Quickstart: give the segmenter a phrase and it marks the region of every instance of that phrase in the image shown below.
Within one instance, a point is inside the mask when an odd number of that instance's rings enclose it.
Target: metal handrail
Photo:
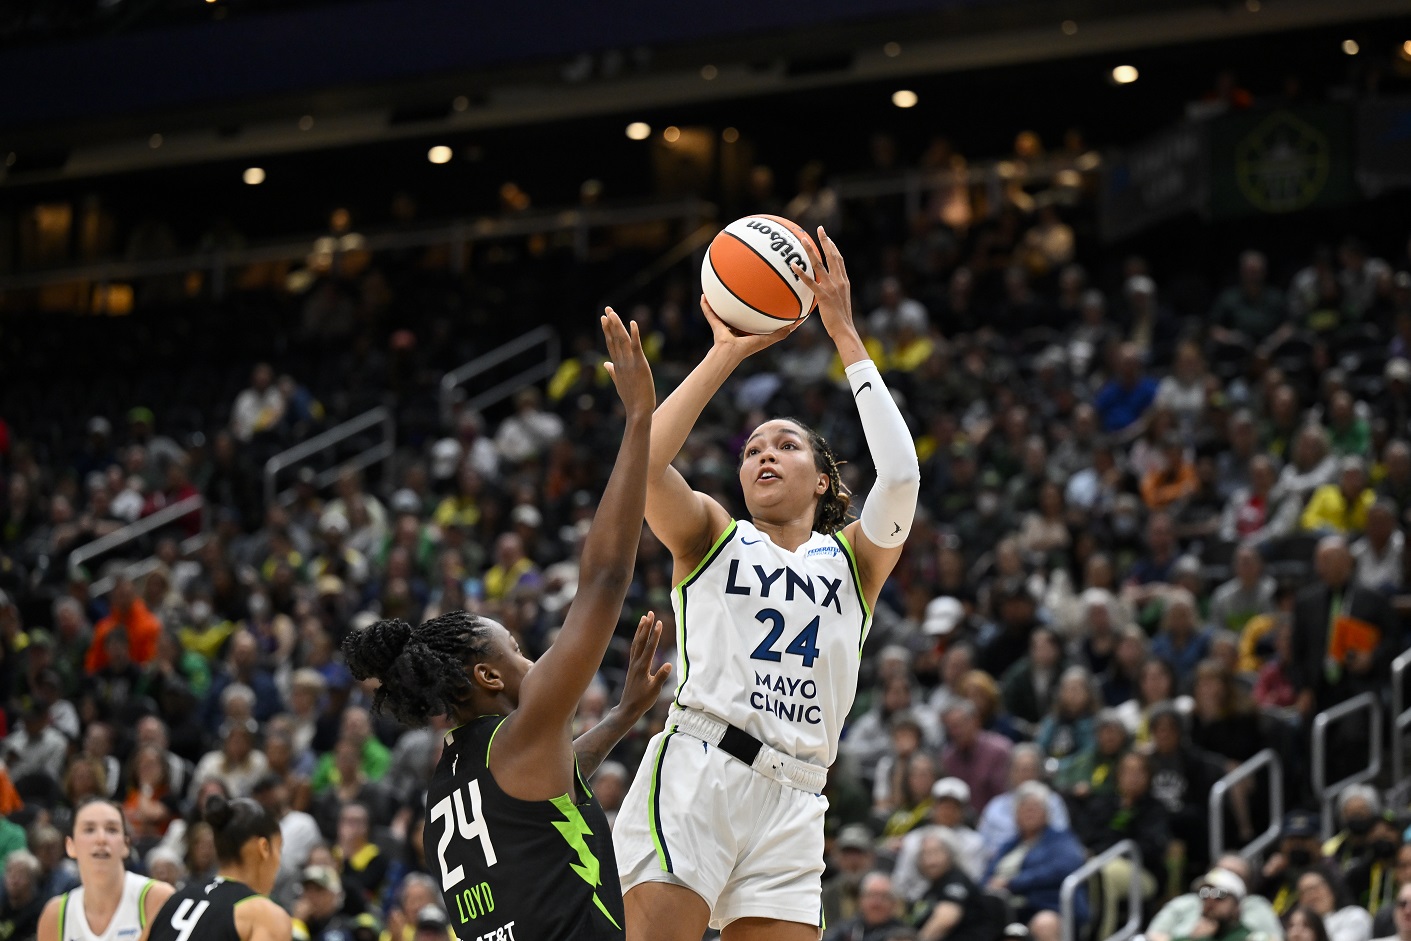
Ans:
[[[1062,921],[1062,941],[1076,941],[1075,894],[1079,887],[1108,863],[1116,859],[1125,857],[1131,860],[1133,871],[1128,885],[1129,907],[1127,920],[1119,930],[1104,941],[1123,941],[1137,934],[1141,927],[1142,911],[1142,894],[1141,881],[1142,861],[1140,850],[1133,840],[1121,840],[1100,854],[1089,859],[1080,867],[1063,880],[1060,890],[1060,910]]]
[[[1373,779],[1380,773],[1382,764],[1382,716],[1379,702],[1373,693],[1367,691],[1317,714],[1314,719],[1312,733],[1312,753],[1314,789],[1322,809],[1322,838],[1327,841],[1333,834],[1333,808],[1336,795],[1347,787]],[[1369,728],[1370,733],[1369,760],[1367,767],[1331,784],[1326,781],[1326,742],[1328,730],[1332,723],[1364,710],[1370,713]]]
[[[391,408],[380,406],[363,413],[271,457],[264,466],[264,493],[266,506],[272,506],[280,496],[277,490],[277,476],[283,470],[331,448],[341,442],[365,430],[381,425],[383,429],[383,440],[377,445],[364,451],[334,468],[323,472],[315,478],[316,486],[324,486],[346,471],[361,469],[389,459],[395,451],[395,425]]]
[[[461,386],[492,368],[541,344],[547,349],[544,361],[517,374],[479,393],[464,404],[468,410],[479,410],[511,396],[526,386],[553,375],[561,360],[561,342],[556,330],[545,324],[460,366],[444,375],[440,384],[440,402],[443,422],[449,424],[455,404],[455,392]]]
[[[1208,802],[1210,845],[1209,856],[1213,861],[1225,853],[1224,815],[1224,797],[1235,785],[1267,766],[1269,770],[1270,788],[1270,822],[1266,830],[1235,852],[1247,858],[1251,858],[1279,839],[1283,812],[1284,787],[1282,763],[1274,750],[1267,747],[1223,776],[1211,789]]]
[[[76,548],[69,556],[68,564],[71,572],[79,568],[87,561],[169,525],[194,512],[202,512],[206,506],[205,498],[198,494],[194,494],[95,540]],[[202,530],[206,528],[206,519],[203,511],[202,516]]]
[[[120,576],[136,581],[161,567],[163,563],[159,556],[153,555],[120,568],[119,574],[110,574],[92,582],[89,587],[90,597],[102,597],[112,590]],[[180,542],[180,554],[184,557],[189,557],[203,547],[211,537],[211,532],[203,532]]]
[[[1393,782],[1399,786],[1408,779],[1405,767],[1406,753],[1404,736],[1407,729],[1411,727],[1411,709],[1406,706],[1404,687],[1406,671],[1411,665],[1411,650],[1407,650],[1393,660],[1391,668],[1391,702],[1392,706],[1391,769]]]

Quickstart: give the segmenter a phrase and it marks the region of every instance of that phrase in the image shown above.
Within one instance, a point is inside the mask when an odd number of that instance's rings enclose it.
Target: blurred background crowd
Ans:
[[[21,275],[0,303],[0,941],[31,938],[43,901],[76,884],[62,835],[77,802],[100,793],[126,808],[137,868],[176,883],[212,873],[215,849],[195,808],[213,790],[258,799],[281,816],[286,851],[276,896],[307,941],[438,941],[449,928],[423,855],[424,795],[445,727],[409,731],[368,711],[373,689],[352,679],[338,652],[343,637],[383,617],[415,622],[461,607],[502,622],[532,656],[550,645],[578,584],[578,553],[618,444],[621,424],[595,324],[601,299],[639,323],[662,398],[703,355],[710,334],[695,305],[700,241],[734,215],[766,211],[830,230],[848,259],[857,323],[913,431],[923,472],[917,522],[863,648],[859,694],[828,784],[827,941],[984,940],[1054,930],[1061,882],[1090,858],[1131,839],[1141,858],[1106,863],[1077,898],[1080,936],[1102,941],[1126,920],[1131,890],[1149,939],[1289,937],[1290,941],[1411,941],[1411,796],[1390,767],[1324,802],[1320,786],[1358,773],[1393,733],[1355,713],[1315,752],[1313,717],[1365,694],[1385,713],[1411,610],[1411,242],[1403,197],[1222,226],[1188,216],[1126,241],[1109,238],[1112,157],[1075,130],[1022,131],[971,164],[949,138],[895,131],[877,119],[875,134],[796,159],[765,154],[684,218],[369,244],[357,216],[339,207],[306,258],[246,261],[217,286],[204,262],[82,291],[81,315],[21,280],[45,254],[6,253],[0,271]],[[677,462],[689,481],[742,514],[736,473],[743,436],[767,416],[794,415],[829,439],[860,502],[873,474],[837,356],[817,321],[742,366],[711,403]],[[635,619],[650,607],[668,622],[658,658],[675,659],[670,556],[645,528],[617,639],[578,712],[585,729],[616,701]],[[459,388],[447,373],[544,323],[564,350],[533,382],[493,370]],[[1286,81],[1255,98],[1226,71],[1185,110],[1190,122],[1308,102],[1315,95]],[[591,782],[611,819],[669,702],[663,700],[616,750]],[[128,261],[178,254],[171,224],[125,216]],[[1219,846],[1211,846],[1209,795],[1223,776],[1268,748],[1283,771],[1222,788]],[[530,174],[496,191],[498,218],[530,228]],[[377,407],[387,411],[338,445],[292,454],[290,449]],[[69,248],[118,243],[103,212],[82,210]],[[400,191],[386,213],[396,234],[440,219]],[[201,252],[245,250],[245,236],[221,219],[200,238]],[[604,183],[589,179],[565,214],[597,211]],[[1401,74],[1371,71],[1349,81],[1354,98]],[[1259,852],[1231,855],[1268,831]]]

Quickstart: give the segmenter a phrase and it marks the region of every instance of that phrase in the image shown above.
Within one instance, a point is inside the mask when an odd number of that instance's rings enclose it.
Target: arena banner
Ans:
[[[1100,197],[1100,223],[1103,237],[1108,240],[1118,239],[1166,219],[1191,211],[1204,211],[1208,197],[1207,129],[1205,124],[1186,123],[1164,131],[1109,161],[1104,172]]]
[[[1211,215],[1218,218],[1260,214],[1279,215],[1349,203],[1358,197],[1353,174],[1353,108],[1339,104],[1266,109],[1222,116],[1210,123]]]
[[[1358,144],[1357,177],[1367,196],[1375,196],[1390,189],[1411,187],[1411,97],[1367,100],[1357,106],[1357,140]]]

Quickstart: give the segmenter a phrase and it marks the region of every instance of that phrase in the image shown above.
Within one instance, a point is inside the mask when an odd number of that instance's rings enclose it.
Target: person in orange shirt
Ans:
[[[1144,501],[1150,510],[1165,510],[1194,494],[1199,484],[1196,470],[1193,464],[1187,460],[1183,443],[1176,436],[1170,436],[1163,440],[1163,468],[1149,471],[1141,480],[1141,493]]]
[[[132,662],[142,666],[155,657],[157,641],[162,631],[161,623],[138,596],[131,580],[125,577],[119,577],[110,595],[110,613],[95,626],[92,640],[84,661],[85,674],[92,676],[109,664],[104,639],[115,629],[122,628],[128,633]]]

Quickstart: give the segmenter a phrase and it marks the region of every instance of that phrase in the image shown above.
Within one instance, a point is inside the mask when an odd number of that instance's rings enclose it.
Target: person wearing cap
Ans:
[[[908,903],[918,900],[926,890],[927,880],[921,873],[919,862],[922,838],[929,833],[941,833],[953,851],[955,864],[972,879],[979,879],[983,872],[986,857],[982,837],[967,824],[973,810],[970,804],[970,788],[958,778],[948,777],[938,780],[932,787],[932,809],[929,824],[904,835],[897,853],[893,874],[895,888],[901,898]]]
[[[1303,810],[1295,810],[1286,814],[1282,823],[1277,851],[1268,856],[1260,873],[1258,894],[1270,899],[1276,912],[1281,916],[1286,915],[1297,903],[1297,882],[1302,873],[1314,867],[1325,865],[1321,849],[1320,830],[1318,816]]]
[[[56,781],[61,779],[68,755],[69,740],[50,723],[48,703],[29,695],[23,702],[23,721],[4,739],[2,753],[10,780],[17,780],[31,774],[42,774]]]
[[[837,925],[855,917],[858,909],[861,881],[866,874],[873,870],[876,859],[876,842],[870,829],[865,824],[849,824],[842,827],[833,843],[830,870],[831,874],[822,884],[822,900],[825,924]]]
[[[1246,885],[1242,879],[1228,870],[1216,868],[1209,871],[1199,882],[1195,894],[1201,905],[1201,914],[1195,925],[1187,932],[1176,936],[1174,941],[1192,941],[1197,938],[1212,941],[1243,941],[1253,933],[1242,919],[1240,907],[1247,895]]]
[[[883,872],[875,871],[865,874],[860,883],[858,910],[854,917],[827,929],[822,935],[822,941],[887,941],[893,932],[908,927],[899,917],[901,908],[900,900],[894,890],[890,876]]]
[[[1220,857],[1212,871],[1221,871],[1236,876],[1247,890],[1239,902],[1239,917],[1244,926],[1254,934],[1278,941],[1284,937],[1284,929],[1279,916],[1266,898],[1248,891],[1250,872],[1249,863],[1240,855],[1231,853]],[[1170,941],[1177,937],[1190,937],[1202,919],[1204,903],[1199,894],[1199,889],[1208,877],[1208,873],[1191,885],[1190,891],[1174,898],[1163,906],[1150,921],[1145,934],[1148,941]]]
[[[439,905],[432,903],[422,908],[418,913],[415,921],[413,938],[417,941],[454,941],[456,936],[450,931],[448,915]]]
[[[328,865],[316,864],[305,867],[302,874],[302,892],[292,907],[294,941],[347,941],[351,933],[351,920],[344,915],[344,890],[336,871]]]

